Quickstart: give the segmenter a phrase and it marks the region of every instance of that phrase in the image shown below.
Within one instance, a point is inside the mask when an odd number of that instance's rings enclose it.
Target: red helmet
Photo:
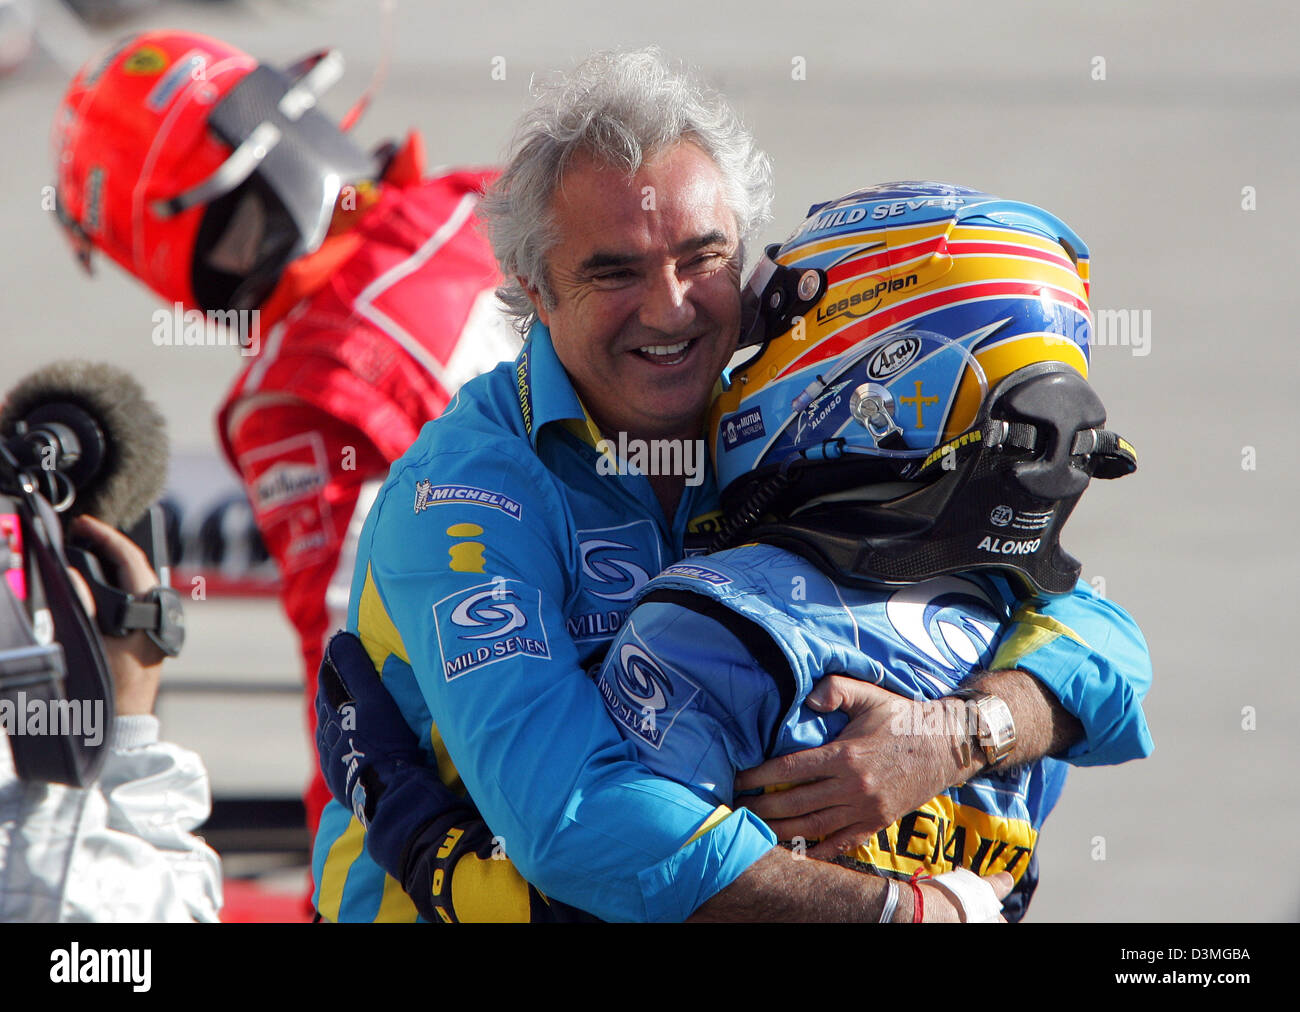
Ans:
[[[320,246],[343,185],[377,177],[376,159],[357,148],[336,125],[314,109],[318,95],[340,75],[343,63],[335,52],[315,54],[283,72],[263,65],[239,50],[211,37],[161,30],[128,37],[82,69],[67,90],[54,126],[58,214],[86,266],[96,246],[167,300],[205,309],[251,308],[265,300],[288,262]]]

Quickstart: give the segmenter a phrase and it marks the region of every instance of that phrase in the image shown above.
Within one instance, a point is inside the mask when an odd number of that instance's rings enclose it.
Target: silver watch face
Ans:
[[[1003,699],[991,694],[986,694],[974,701],[980,720],[980,742],[985,751],[987,761],[991,765],[1001,761],[1013,750],[1016,740],[1014,722],[1009,708]]]

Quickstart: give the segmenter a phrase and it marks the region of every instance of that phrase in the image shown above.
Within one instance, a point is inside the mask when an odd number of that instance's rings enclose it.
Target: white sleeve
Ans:
[[[97,785],[81,790],[55,784],[17,782],[7,753],[0,757],[0,920],[77,922],[92,921],[216,921],[221,904],[221,868],[219,858],[193,831],[210,813],[210,790],[206,771],[197,754],[158,739],[158,720],[153,716],[116,717],[110,752]]]

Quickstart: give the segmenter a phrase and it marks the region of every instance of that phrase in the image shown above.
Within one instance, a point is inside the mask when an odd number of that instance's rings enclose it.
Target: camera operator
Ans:
[[[221,869],[218,855],[192,832],[210,813],[210,790],[206,771],[198,755],[159,739],[159,721],[152,715],[165,654],[142,629],[103,638],[116,700],[107,756],[97,781],[83,789],[43,781],[18,779],[5,733],[0,733],[0,921],[216,921],[221,903]],[[73,521],[71,532],[89,542],[123,591],[143,596],[160,582],[142,550],[118,530],[88,515]],[[78,572],[68,571],[88,614],[95,615],[91,590]]]

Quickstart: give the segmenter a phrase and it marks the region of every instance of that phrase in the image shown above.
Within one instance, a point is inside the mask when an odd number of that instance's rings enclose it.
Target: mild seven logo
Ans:
[[[629,626],[624,633],[624,637],[606,659],[597,679],[597,687],[611,716],[638,738],[656,750],[660,749],[678,716],[690,705],[701,689],[696,683],[652,654],[638,636],[634,627]]]
[[[495,588],[464,599],[453,611],[451,617],[453,623],[462,627],[480,627],[497,622],[496,627],[480,633],[463,635],[467,639],[487,639],[496,637],[526,626],[527,622],[519,608],[508,600],[498,604],[502,597],[515,598],[514,592]]]
[[[634,546],[607,539],[591,539],[580,542],[581,567],[583,575],[597,586],[606,588],[605,590],[589,589],[596,597],[612,601],[630,601],[649,579],[649,574],[640,566],[626,558],[620,558],[619,553],[635,557],[636,550]]]
[[[465,589],[440,600],[433,607],[439,651],[446,680],[450,681],[472,671],[509,657],[549,660],[551,655],[546,630],[541,617],[541,592],[518,581],[499,577],[491,582]]]

